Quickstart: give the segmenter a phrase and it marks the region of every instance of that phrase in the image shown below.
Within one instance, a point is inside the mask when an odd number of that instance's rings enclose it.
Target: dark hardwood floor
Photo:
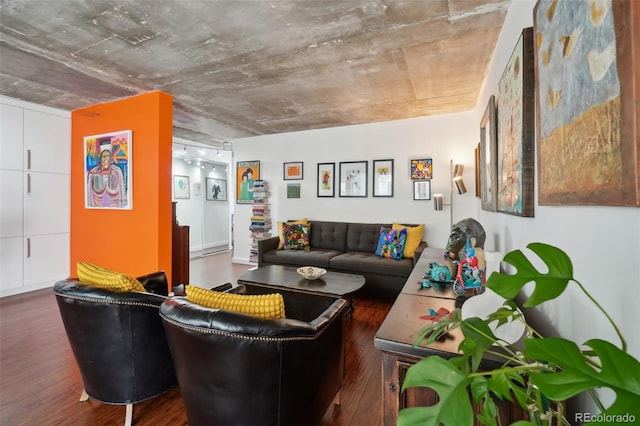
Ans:
[[[95,401],[79,402],[83,385],[67,340],[51,288],[0,299],[0,426],[26,425],[120,425],[124,423],[125,406],[106,405]],[[347,320],[346,375],[342,389],[341,406],[330,406],[322,422],[322,426],[376,426],[382,423],[381,357],[373,343],[375,334],[390,308],[392,301],[370,296],[358,296],[355,300],[354,318]],[[134,424],[140,426],[187,425],[179,387],[161,396],[134,405]],[[191,264],[191,282],[207,286],[235,280],[249,267],[231,263],[231,254],[224,253],[193,260]]]

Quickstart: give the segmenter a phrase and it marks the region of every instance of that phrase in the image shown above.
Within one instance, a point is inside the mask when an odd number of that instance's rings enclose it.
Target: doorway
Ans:
[[[229,164],[225,161],[227,156],[231,158],[230,151],[223,155],[216,155],[221,152],[213,148],[207,157],[207,148],[203,148],[174,142],[172,169],[173,199],[176,203],[176,216],[178,223],[182,226],[189,226],[189,250],[191,259],[231,250],[232,244],[230,226],[231,209],[233,197],[229,196]]]

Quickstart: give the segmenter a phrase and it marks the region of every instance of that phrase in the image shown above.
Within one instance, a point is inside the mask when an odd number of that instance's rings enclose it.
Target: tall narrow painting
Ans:
[[[491,94],[486,107],[480,125],[480,186],[481,206],[483,210],[492,211],[496,211],[496,205],[497,169],[496,164],[497,140],[495,96]]]
[[[89,209],[132,209],[132,175],[131,171],[132,157],[132,130],[124,130],[109,133],[87,136],[83,138],[84,148],[85,201],[85,207]]]
[[[539,0],[534,10],[535,48],[535,61],[537,80],[537,112],[539,205],[589,205],[640,206],[640,181],[638,169],[640,157],[640,108],[638,100],[640,50],[637,25],[640,14],[640,2],[603,0],[577,1]]]
[[[534,125],[535,118],[534,105],[535,86],[534,81],[533,28],[525,28],[521,34],[499,82],[499,93],[497,107],[498,134],[497,141],[497,211],[518,216],[532,217],[534,213]]]
[[[256,160],[257,161],[240,161],[236,163],[236,204],[252,204],[254,200],[253,192],[254,182],[260,179],[260,161]]]

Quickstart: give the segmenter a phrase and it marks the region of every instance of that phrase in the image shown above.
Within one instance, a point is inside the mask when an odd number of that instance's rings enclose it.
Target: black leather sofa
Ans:
[[[159,309],[168,291],[166,275],[161,271],[138,278],[149,292],[116,292],[84,284],[76,279],[68,279],[57,282],[53,288],[68,339],[82,377],[85,394],[94,399],[105,403],[127,405],[127,420],[130,424],[133,411],[133,404],[159,395],[177,386],[177,379],[160,316]],[[162,294],[152,294],[153,290]]]
[[[310,220],[310,229],[309,234],[310,250],[286,250],[278,249],[279,237],[273,237],[258,241],[258,267],[276,264],[294,266],[314,266],[333,271],[358,274],[363,275],[366,280],[365,289],[382,291],[388,294],[397,295],[402,288],[427,244],[423,240],[412,258],[398,260],[380,257],[375,254],[379,238],[380,226],[390,228],[392,224],[378,224],[320,221]]]
[[[286,320],[265,320],[224,310],[212,309],[190,303],[183,297],[174,297],[163,302],[160,309],[176,370],[189,425],[280,426],[318,425],[327,408],[339,393],[344,375],[344,315],[346,302],[340,298],[282,290],[285,306]],[[252,294],[272,293],[270,289],[240,285],[230,291]]]

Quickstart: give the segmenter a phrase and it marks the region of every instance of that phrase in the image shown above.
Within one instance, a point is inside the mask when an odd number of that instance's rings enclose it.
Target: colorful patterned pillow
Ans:
[[[278,249],[283,249],[284,240],[283,231],[283,224],[287,223],[288,224],[300,224],[309,225],[308,220],[307,218],[301,218],[303,219],[295,220],[296,221],[290,220],[286,222],[277,222],[278,233],[279,239]]]
[[[128,275],[117,272],[86,262],[81,261],[77,263],[77,274],[80,282],[97,287],[119,292],[126,292],[135,291],[146,292],[144,286],[135,278]]]
[[[425,225],[423,224],[413,227],[408,226],[393,222],[392,229],[397,230],[404,228],[408,229],[407,230],[407,236],[403,252],[403,257],[408,258],[413,258],[415,251],[421,243]]]
[[[404,228],[399,230],[395,230],[388,228],[381,227],[379,239],[375,254],[382,257],[391,258],[398,260],[402,259],[403,250],[406,239],[407,230]]]
[[[285,318],[284,303],[282,295],[278,293],[259,295],[249,295],[230,293],[224,293],[206,289],[191,285],[187,285],[185,289],[188,301],[192,303],[214,309],[220,309],[249,315],[268,320]]]
[[[283,239],[284,237],[283,248],[286,250],[310,250],[308,228],[308,226],[303,224],[283,224]]]

